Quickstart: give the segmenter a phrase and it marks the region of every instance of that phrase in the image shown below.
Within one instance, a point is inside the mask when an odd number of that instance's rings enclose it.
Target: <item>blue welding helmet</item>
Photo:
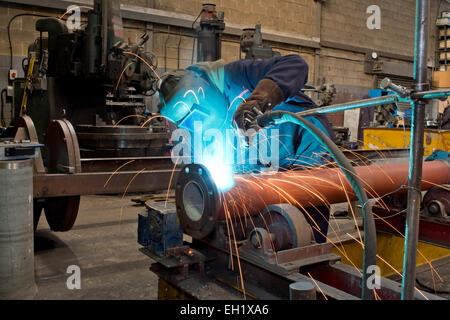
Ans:
[[[214,84],[205,76],[198,72],[190,70],[177,70],[164,74],[158,86],[159,95],[161,102],[161,106],[160,113],[179,127],[194,133],[194,126],[196,122],[202,122],[202,130],[215,129],[222,129],[230,119],[230,115],[228,115],[228,104],[226,98]]]

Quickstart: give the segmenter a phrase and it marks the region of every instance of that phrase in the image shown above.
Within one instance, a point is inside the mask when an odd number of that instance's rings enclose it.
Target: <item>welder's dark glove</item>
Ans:
[[[265,78],[260,81],[248,99],[240,105],[233,116],[233,119],[239,128],[245,131],[250,128],[253,120],[259,115],[271,110],[285,100],[284,94],[278,85],[272,80]]]

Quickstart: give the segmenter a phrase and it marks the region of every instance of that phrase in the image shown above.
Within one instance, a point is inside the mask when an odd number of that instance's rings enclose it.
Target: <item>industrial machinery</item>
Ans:
[[[280,53],[275,51],[268,45],[263,45],[262,40],[261,25],[259,24],[252,28],[248,28],[244,29],[240,39],[240,48],[241,52],[245,53],[245,59],[251,59],[256,60],[272,58],[276,56],[280,56]]]
[[[165,122],[161,123],[155,120],[144,128],[139,128],[146,109],[144,98],[154,93],[153,86],[159,76],[155,72],[157,61],[154,55],[144,52],[143,46],[149,38],[145,33],[137,45],[125,42],[119,1],[99,1],[94,1],[94,8],[88,12],[87,26],[83,29],[68,30],[65,21],[55,18],[42,18],[37,21],[36,30],[40,32],[40,36],[29,48],[28,62],[24,68],[27,78],[15,80],[15,118],[27,114],[34,121],[40,142],[44,143],[45,131],[53,120],[66,119],[74,126],[76,133],[81,135],[79,142],[82,152],[86,150],[90,156],[104,157],[105,152],[94,153],[93,150],[110,150],[107,155],[112,153],[116,156],[137,156],[164,155],[168,137],[160,134],[165,132]],[[119,125],[135,126],[129,129],[135,134],[139,133],[140,140],[145,142],[137,146],[128,146],[136,142],[124,137],[125,128],[117,126]],[[113,140],[106,147],[99,135],[99,130],[109,135],[109,140]],[[154,144],[159,145],[158,149],[153,149]],[[130,155],[129,148],[135,149]]]
[[[75,223],[79,208],[80,196],[96,194],[122,194],[128,192],[148,192],[166,189],[170,184],[170,177],[175,166],[168,156],[136,157],[82,158],[75,129],[67,119],[53,120],[46,131],[45,147],[39,143],[37,132],[30,117],[25,115],[16,120],[15,127],[9,129],[7,135],[21,137],[19,141],[26,141],[37,147],[31,150],[28,148],[5,146],[10,154],[25,155],[32,152],[37,154],[33,160],[34,184],[33,190],[34,206],[34,223],[36,227],[43,208],[50,227],[54,231],[69,231]],[[42,155],[44,151],[47,155],[45,162]],[[133,139],[132,135],[126,139]],[[43,147],[41,151],[38,147]]]
[[[87,13],[87,21],[71,31],[62,18],[45,17],[36,21],[36,30],[40,32],[39,38],[29,46],[28,57],[22,62],[26,78],[13,80],[15,120],[12,127],[2,133],[2,138],[13,138],[20,130],[33,144],[40,144],[42,148],[34,162],[34,206],[35,228],[43,209],[52,231],[69,231],[76,220],[81,195],[94,194],[121,194],[127,192],[149,192],[169,188],[176,168],[169,155],[171,145],[169,141],[170,133],[167,121],[148,112],[145,100],[155,93],[155,86],[160,77],[156,72],[158,59],[150,52],[145,52],[144,46],[149,37],[145,33],[136,45],[125,40],[119,1],[94,0],[94,6]],[[221,36],[225,27],[223,12],[216,13],[215,4],[205,4],[202,8],[198,33],[198,61],[213,61],[221,58]]]
[[[418,252],[418,240],[433,241],[448,248],[450,222],[447,215],[448,185],[450,178],[449,153],[443,152],[423,163],[424,143],[425,106],[428,101],[447,98],[450,94],[448,89],[428,91],[426,75],[427,63],[427,1],[417,1],[416,86],[410,90],[399,86],[387,79],[383,82],[392,95],[337,105],[325,106],[297,113],[271,111],[257,117],[256,124],[262,126],[291,122],[305,127],[321,141],[336,161],[337,168],[318,168],[301,171],[292,170],[273,174],[261,174],[235,175],[235,186],[227,191],[219,191],[211,173],[203,166],[194,164],[186,166],[180,171],[176,185],[176,198],[174,206],[165,202],[164,211],[149,203],[147,216],[139,219],[138,237],[142,252],[155,260],[150,269],[160,278],[159,298],[226,299],[240,297],[252,299],[287,299],[297,296],[292,293],[293,283],[313,283],[318,299],[380,299],[384,300],[441,299],[416,288],[416,264]],[[413,108],[410,157],[409,162],[378,165],[351,166],[330,139],[306,121],[303,117],[354,109],[396,104],[401,100],[411,103]],[[364,228],[354,242],[362,252],[363,266],[349,265],[339,262],[345,259],[352,264],[340,240],[317,243],[313,233],[321,230],[316,221],[308,216],[319,207],[357,199],[360,203],[364,219]],[[402,284],[373,274],[380,281],[375,285],[369,285],[368,270],[377,264],[377,236],[375,232],[375,215],[377,228],[389,222],[390,230],[402,234],[403,252],[402,271]],[[180,228],[194,240],[181,242],[178,236]],[[169,228],[165,222],[176,213],[179,219]],[[371,211],[368,198],[379,199]],[[429,191],[422,202],[422,193],[425,189]],[[391,225],[391,219],[401,225]],[[333,245],[340,253],[333,252]],[[166,239],[178,239],[170,243]],[[298,288],[307,286],[293,285]]]
[[[411,128],[412,122],[412,111],[410,102],[401,101],[374,107],[366,110],[371,116],[369,123],[365,123],[363,130],[364,149],[381,149],[408,148],[410,145],[410,133],[407,129]],[[423,121],[425,126],[424,139],[425,156],[429,156],[436,150],[450,151],[449,145],[450,137],[450,131],[445,128],[445,121],[444,113],[437,112],[437,101],[432,101],[427,107],[426,117]],[[375,98],[380,97],[385,97],[394,93],[389,90],[390,80],[386,78],[381,84],[382,89],[370,90],[370,97]],[[407,88],[400,87],[401,91]],[[442,99],[446,100],[448,98],[444,97]]]
[[[76,220],[81,194],[114,194],[128,192],[160,190],[167,188],[173,163],[167,156],[170,146],[167,122],[150,118],[145,102],[146,98],[155,93],[154,86],[160,76],[156,73],[157,59],[153,54],[144,50],[144,44],[150,38],[145,33],[137,44],[125,42],[119,1],[95,0],[93,8],[88,11],[86,25],[70,30],[63,18],[44,17],[36,21],[36,29],[41,35],[28,49],[28,58],[22,62],[26,78],[13,80],[15,118],[11,127],[2,132],[1,139],[11,139],[20,134],[24,139],[42,147],[34,161],[34,223],[36,227],[43,208],[52,231],[69,231]]]
[[[280,173],[267,176],[241,175],[235,177],[236,186],[227,192],[219,191],[207,169],[200,165],[189,165],[181,170],[176,185],[176,203],[156,203],[147,205],[148,215],[139,217],[138,241],[143,247],[141,251],[156,261],[150,269],[160,277],[160,285],[186,297],[204,299],[208,297],[200,288],[208,283],[210,289],[219,293],[213,299],[227,299],[232,296],[253,299],[289,299],[289,284],[314,281],[317,299],[359,299],[361,288],[361,274],[354,267],[340,262],[341,257],[333,252],[333,242],[316,243],[313,235],[314,223],[308,221],[308,207],[316,207],[328,203],[343,203],[347,198],[356,199],[356,195],[348,182],[344,182],[339,169],[315,169],[304,171]],[[393,194],[404,199],[407,190],[401,188],[408,175],[408,164],[399,164],[364,166],[356,167],[356,171],[372,194]],[[428,189],[436,185],[446,185],[450,179],[450,167],[447,159],[424,163],[423,171],[423,189]],[[448,194],[442,194],[445,190],[432,188],[423,214],[445,215]],[[382,277],[380,288],[374,291],[380,299],[400,299],[400,285]],[[415,299],[439,299],[431,294],[416,292]],[[193,238],[191,243],[181,241],[181,231]],[[175,298],[170,294],[165,294],[160,290],[160,298]],[[449,223],[448,218],[446,222],[448,235]],[[383,173],[374,176],[374,171]],[[386,181],[388,175],[391,181]]]

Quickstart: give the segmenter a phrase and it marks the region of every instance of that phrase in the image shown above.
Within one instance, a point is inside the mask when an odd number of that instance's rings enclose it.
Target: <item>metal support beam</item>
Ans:
[[[410,159],[409,180],[408,203],[406,222],[403,272],[402,291],[402,300],[410,300],[414,299],[416,268],[419,225],[419,218],[421,202],[422,169],[424,153],[424,129],[425,109],[426,103],[423,101],[416,101],[413,106],[413,118],[411,132],[411,144]],[[428,89],[427,76],[428,38],[429,0],[417,0],[416,17],[415,58],[414,78],[417,91],[424,91]]]
[[[178,171],[166,170],[152,170],[154,171],[132,172],[102,173],[59,174],[49,174],[35,175],[33,188],[34,198],[49,198],[71,196],[81,195],[110,194],[118,194],[138,192],[147,192],[165,190],[169,188],[173,188],[178,176]]]

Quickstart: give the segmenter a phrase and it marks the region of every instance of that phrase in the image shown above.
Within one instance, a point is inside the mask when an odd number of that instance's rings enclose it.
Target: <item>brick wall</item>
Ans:
[[[322,25],[321,40],[336,42],[348,45],[365,48],[375,51],[379,51],[409,56],[414,56],[414,42],[415,12],[416,0],[398,0],[394,1],[386,0],[327,0],[322,8]],[[438,0],[431,0],[430,5],[429,46],[429,55],[431,59],[434,57],[434,52],[436,44],[436,31],[435,22],[439,5],[441,10],[450,7]],[[366,25],[369,15],[365,12],[370,5],[378,5],[381,10],[381,29],[377,30],[369,30]]]
[[[216,4],[218,11],[223,11],[227,22],[242,24],[253,27],[257,24],[262,24],[264,28],[280,31],[296,33],[311,37],[315,35],[316,3],[312,0],[217,0],[212,2]],[[205,0],[154,0],[154,7],[158,9],[190,14],[194,16],[198,15]]]
[[[322,39],[325,40],[340,42],[351,45],[407,55],[413,55],[415,0],[398,0],[394,1],[382,0],[329,0],[323,5],[322,18]],[[367,19],[370,15],[365,12],[370,5],[378,5],[381,10],[381,30],[369,30],[366,25]]]
[[[35,23],[39,18],[35,17],[25,16],[16,18],[12,23],[10,28],[13,47],[13,54],[16,56],[26,56],[28,47],[39,35],[39,32],[35,31]],[[0,3],[0,55],[9,55],[9,46],[7,34],[7,27],[8,23],[13,16],[24,13],[31,13],[59,17],[62,13],[52,10],[44,10],[40,8],[4,4]]]
[[[409,56],[413,56],[415,0],[327,0],[322,7],[321,20],[321,40],[373,50]],[[226,23],[234,23],[251,27],[258,23],[262,24],[262,28],[308,37],[317,37],[317,22],[318,4],[313,0],[216,0],[217,11],[224,11]],[[309,82],[314,82],[317,78],[339,85],[338,101],[343,102],[347,99],[354,98],[355,94],[348,94],[349,88],[358,95],[375,85],[375,77],[364,73],[364,54],[340,49],[325,47],[317,51],[299,46],[273,42],[268,43],[283,54],[296,53],[301,54],[308,63],[310,68]],[[153,51],[159,58],[159,70],[187,67],[191,63],[193,39],[191,30],[154,24]],[[16,14],[30,12],[58,17],[63,12],[28,6],[15,5],[0,1],[0,55],[7,56],[9,51],[6,28],[9,19]],[[28,45],[34,41],[39,34],[33,29],[37,18],[29,17],[20,17],[13,22],[11,31],[15,56],[20,57],[27,55]],[[125,4],[145,7],[150,5],[154,8],[197,16],[205,0],[121,0]],[[222,44],[222,56],[227,63],[239,59],[239,37],[225,35]],[[366,12],[367,7],[374,4],[381,7],[381,30],[368,30],[366,24],[368,16]],[[145,28],[145,23],[125,20],[125,38],[137,43]],[[435,41],[435,28],[434,23],[440,0],[432,0],[431,4],[430,37],[430,58],[434,56]],[[441,10],[449,8],[445,1],[441,6]],[[3,85],[3,75],[0,84]]]
[[[385,0],[327,0],[322,10],[322,40],[331,41],[376,50],[412,56],[413,52],[414,0],[389,1]],[[317,3],[312,0],[216,0],[217,9],[225,12],[226,22],[244,24],[250,27],[258,23],[262,24],[263,28],[311,37],[316,36],[316,17]],[[321,51],[320,69],[315,66],[313,53],[304,56],[310,65],[311,74],[319,70],[319,76],[340,84],[372,86],[372,81],[364,74],[361,63],[362,55],[340,50],[325,49]],[[12,25],[11,32],[13,39],[14,56],[25,56],[28,45],[39,35],[34,29],[35,17],[19,17]],[[0,54],[7,55],[9,50],[6,28],[9,19],[15,14],[29,12],[58,16],[60,12],[33,7],[29,7],[0,3]],[[174,35],[161,34],[155,35],[153,47],[156,54],[163,57],[168,68],[178,67],[178,43],[180,30],[173,28],[169,31]],[[196,16],[200,11],[203,0],[152,0],[154,8],[189,14]],[[368,30],[366,26],[367,8],[370,4],[378,4],[381,8],[382,30]],[[237,38],[232,39],[224,37],[223,56],[227,63],[239,58]],[[182,37],[180,48],[180,67],[190,63],[192,51],[192,38]],[[143,31],[126,29],[126,37],[136,42]],[[303,52],[304,48],[293,47],[277,49],[284,54]],[[122,0],[123,3],[141,6],[147,6],[148,0]],[[126,21],[125,24],[144,29],[144,24]],[[432,1],[432,13],[437,11],[437,1]],[[434,50],[434,38],[430,42],[430,56]],[[182,30],[181,34],[191,34],[190,30]],[[167,25],[159,28],[167,31]],[[429,33],[434,36],[434,32]]]

